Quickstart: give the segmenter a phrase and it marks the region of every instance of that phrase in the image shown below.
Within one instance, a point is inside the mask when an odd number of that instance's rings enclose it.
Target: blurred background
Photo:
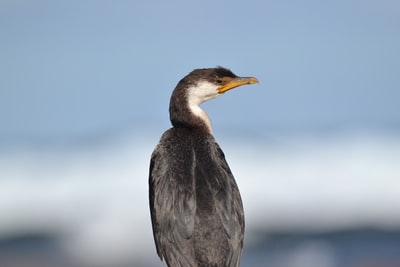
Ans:
[[[286,1],[121,1],[91,0],[85,1],[1,0],[0,8],[0,267],[28,266],[89,267],[166,266],[156,257],[148,207],[148,169],[150,156],[162,133],[169,128],[168,108],[170,93],[180,79],[193,69],[220,65],[232,69],[238,76],[256,76],[260,84],[240,88],[202,106],[213,120],[214,135],[225,153],[242,193],[247,225],[242,267],[373,267],[400,266],[400,2],[392,0]]]

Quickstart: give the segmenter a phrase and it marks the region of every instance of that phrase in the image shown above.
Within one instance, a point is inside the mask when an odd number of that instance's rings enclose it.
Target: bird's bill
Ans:
[[[257,84],[258,82],[259,81],[255,78],[253,77],[237,77],[239,78],[234,78],[229,81],[225,84],[219,87],[218,89],[218,93],[220,94],[224,93],[229,90],[233,89],[240,86],[251,84]]]

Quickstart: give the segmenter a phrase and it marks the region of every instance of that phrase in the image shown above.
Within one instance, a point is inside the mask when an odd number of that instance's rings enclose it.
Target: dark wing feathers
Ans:
[[[194,227],[195,203],[195,195],[191,186],[183,188],[179,186],[180,182],[179,168],[183,168],[183,166],[175,166],[176,161],[169,162],[168,152],[166,155],[165,148],[159,145],[154,151],[151,159],[149,183],[150,191],[150,203],[151,215],[153,226],[153,233],[158,255],[161,259],[165,259],[169,266],[196,266],[194,261],[193,250],[190,244]]]
[[[238,267],[243,245],[244,224],[242,203],[238,189],[223,152],[211,137],[201,144],[213,148],[203,153],[196,153],[191,147],[191,143],[183,144],[184,147],[177,147],[169,145],[168,139],[162,139],[154,151],[151,158],[149,184],[150,188],[150,204],[154,238],[159,257],[166,260],[168,266],[179,267],[197,267],[193,242],[193,238],[196,216],[196,205],[195,177],[200,170],[210,193],[209,200],[213,205],[223,227],[229,247],[226,253],[224,266]],[[196,161],[208,161],[207,165],[209,169],[196,170]],[[210,177],[209,173],[213,173],[217,177]]]
[[[216,160],[219,162],[220,170],[224,172],[224,177],[230,177],[230,179],[224,179],[225,184],[220,187],[218,192],[215,195],[215,202],[217,213],[220,217],[227,235],[228,235],[231,246],[230,255],[228,256],[229,262],[226,266],[233,266],[238,267],[240,263],[240,258],[242,253],[245,223],[244,220],[244,215],[242,202],[239,191],[224,154],[217,143],[215,143],[217,155]]]

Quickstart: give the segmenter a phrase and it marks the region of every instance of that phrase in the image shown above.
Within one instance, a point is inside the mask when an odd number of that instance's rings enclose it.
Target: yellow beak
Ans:
[[[218,93],[221,94],[226,92],[227,91],[243,85],[253,84],[257,84],[259,82],[256,78],[252,77],[237,77],[239,78],[234,78],[230,80],[230,81],[223,85],[218,88]]]

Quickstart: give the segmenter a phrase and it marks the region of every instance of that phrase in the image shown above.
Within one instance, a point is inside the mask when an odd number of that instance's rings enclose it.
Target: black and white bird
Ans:
[[[177,85],[171,96],[169,109],[171,122],[173,126],[163,134],[151,157],[149,180],[150,205],[153,233],[158,256],[166,262],[169,267],[238,267],[242,253],[244,232],[244,214],[241,197],[237,185],[225,158],[224,154],[213,137],[210,120],[205,112],[198,106],[204,102],[217,97],[229,90],[243,85],[259,83],[257,79],[252,77],[239,77],[226,68],[218,67],[205,69],[196,69],[183,78]]]

